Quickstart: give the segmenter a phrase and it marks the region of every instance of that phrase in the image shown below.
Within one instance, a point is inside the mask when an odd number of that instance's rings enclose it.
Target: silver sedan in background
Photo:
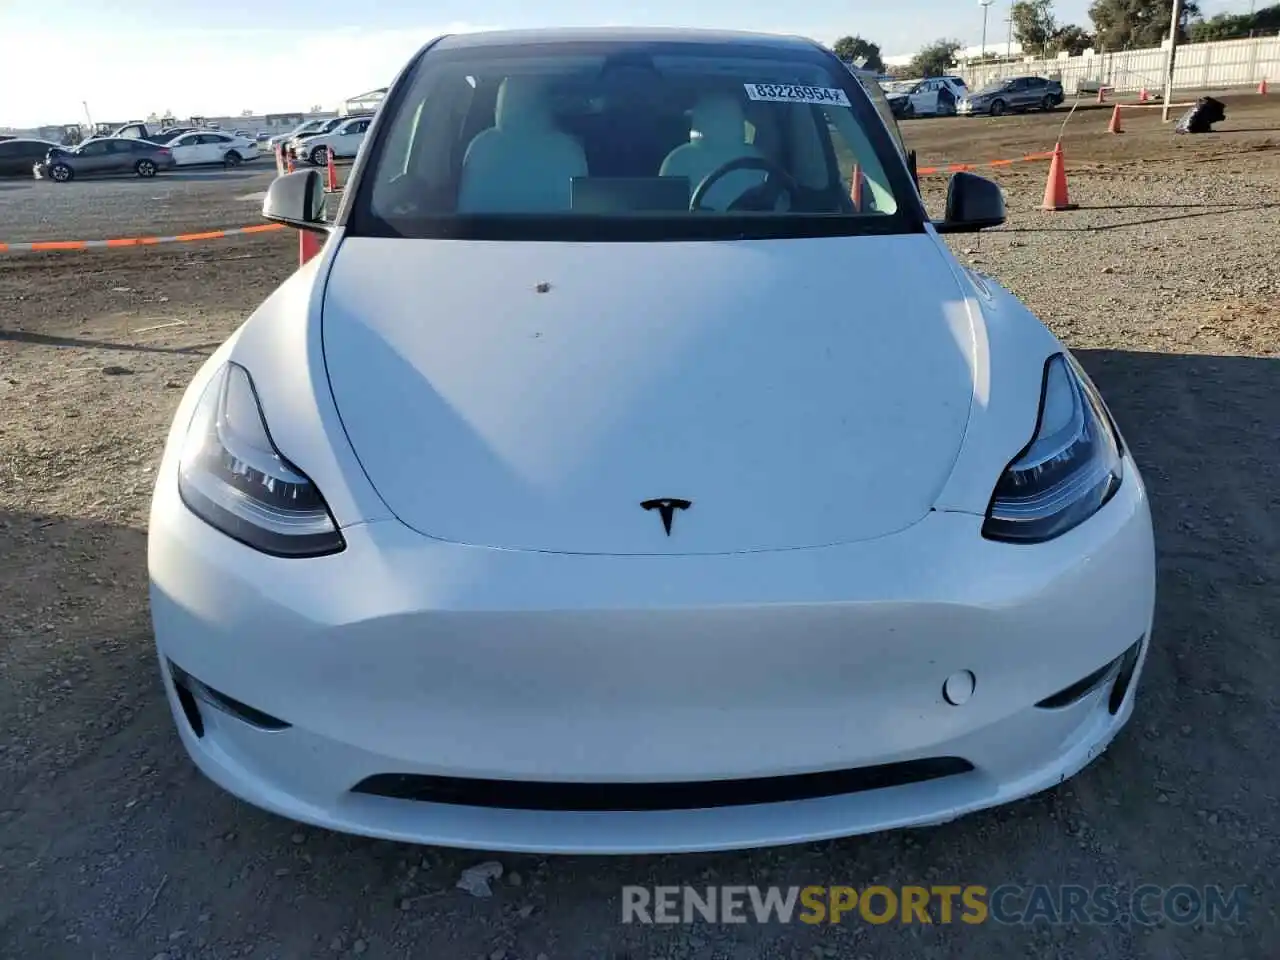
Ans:
[[[174,168],[175,161],[172,151],[167,147],[146,140],[108,137],[88,140],[75,147],[52,147],[45,158],[34,166],[34,174],[37,179],[48,179],[58,182],[67,182],[77,177],[127,174],[131,173],[143,178],[152,178],[160,171]]]

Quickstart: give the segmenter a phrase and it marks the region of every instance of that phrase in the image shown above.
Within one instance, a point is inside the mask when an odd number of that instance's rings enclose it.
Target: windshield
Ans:
[[[918,218],[900,207],[914,199],[907,171],[884,124],[847,68],[822,51],[734,43],[576,43],[460,47],[426,53],[390,98],[350,219],[351,232],[391,236],[622,240],[827,235],[898,232],[916,229]]]

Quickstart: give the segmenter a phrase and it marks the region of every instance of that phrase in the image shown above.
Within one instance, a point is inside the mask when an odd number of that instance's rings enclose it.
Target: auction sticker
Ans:
[[[747,83],[743,85],[749,98],[754,101],[789,102],[821,105],[852,106],[843,89],[800,85],[759,83]]]

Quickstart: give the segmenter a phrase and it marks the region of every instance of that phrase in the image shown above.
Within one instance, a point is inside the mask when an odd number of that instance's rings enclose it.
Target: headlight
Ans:
[[[1044,542],[1067,532],[1097,512],[1113,495],[1122,481],[1122,456],[1119,442],[1100,397],[1072,359],[1062,353],[1051,357],[1046,366],[1037,426],[1030,444],[1007,466],[997,484],[983,526],[983,535],[990,539],[1022,543]]]
[[[267,554],[286,557],[308,557],[339,552],[346,544],[321,494],[312,481],[279,453],[272,442],[248,371],[234,363],[227,363],[205,388],[193,417],[179,463],[179,492],[184,503],[196,515],[226,535]]]

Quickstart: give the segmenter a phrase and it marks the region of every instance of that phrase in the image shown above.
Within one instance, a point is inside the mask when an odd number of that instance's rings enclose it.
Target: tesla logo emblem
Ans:
[[[659,511],[666,534],[670,536],[673,519],[675,511],[688,509],[691,505],[690,501],[681,499],[669,498],[661,498],[644,501],[640,504],[645,511],[657,509]]]

